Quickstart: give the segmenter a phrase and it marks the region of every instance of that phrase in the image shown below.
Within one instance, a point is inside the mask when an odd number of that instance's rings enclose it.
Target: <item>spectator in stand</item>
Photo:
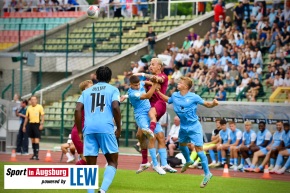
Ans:
[[[142,17],[146,17],[148,14],[148,4],[139,4],[142,3],[146,3],[149,1],[147,0],[137,0],[133,2],[137,2],[138,4],[138,15]]]
[[[221,85],[219,86],[219,90],[215,96],[215,100],[216,99],[219,101],[226,101],[226,94],[227,96],[225,89],[224,91],[224,87],[225,86]]]
[[[232,25],[232,24],[230,16],[226,16],[225,23],[225,28],[227,29],[231,27]]]
[[[285,77],[283,81],[283,86],[286,87],[290,87],[290,70],[288,70],[285,75]]]
[[[214,50],[215,51],[215,55],[222,55],[223,51],[223,46],[218,42],[220,41],[215,41]]]
[[[168,86],[166,91],[166,95],[170,97],[171,97],[172,94],[177,91],[177,83],[175,83],[173,78],[172,77],[169,81]]]
[[[197,38],[194,42],[192,48],[193,48],[199,52],[201,52],[201,51],[203,47],[203,40],[199,37],[201,36],[197,36]]]
[[[148,49],[149,55],[153,56],[155,53],[155,46],[156,42],[154,41],[158,38],[157,37],[154,31],[153,32],[153,27],[149,27],[148,32],[146,34],[146,39],[148,42]]]
[[[247,14],[246,19],[247,17],[246,21],[249,22],[251,13],[250,8],[250,7],[249,1],[251,0],[243,0],[243,4],[244,10]]]
[[[174,69],[174,71],[171,77],[171,79],[174,79],[174,82],[177,83],[178,83],[180,79],[183,75],[180,71],[178,66],[175,66]]]
[[[235,7],[234,12],[235,21],[238,27],[241,28],[242,26],[242,22],[244,18],[244,12],[243,3],[241,2],[239,2],[239,5]]]
[[[234,92],[236,88],[236,82],[234,78],[235,77],[230,76],[230,74],[228,73],[226,73],[226,77],[224,87],[226,90],[226,91],[230,92]]]
[[[272,89],[273,93],[275,91],[277,87],[282,87],[284,83],[284,80],[282,78],[280,73],[278,71],[275,75],[274,81]]]
[[[132,71],[133,75],[134,73],[138,73],[139,71],[139,66],[138,62],[131,61],[131,64],[134,66]]]
[[[243,74],[243,78],[242,81],[240,85],[236,87],[236,96],[238,97],[240,93],[241,92],[246,88],[250,80],[250,79],[247,73],[246,72]]]
[[[206,62],[205,64],[209,69],[213,67],[216,63],[217,60],[216,59],[214,56],[215,55],[211,53],[209,56],[209,57]]]
[[[257,99],[257,97],[260,97],[264,95],[265,94],[263,88],[263,86],[259,80],[260,79],[255,78],[253,83],[251,87],[248,91],[246,95],[246,96],[248,100],[248,101],[255,102]]]
[[[188,50],[191,46],[191,41],[187,38],[189,37],[185,37],[185,39],[183,43],[182,48],[184,50]]]
[[[218,2],[214,7],[214,19],[217,25],[219,25],[220,20],[220,16],[223,16],[221,17],[222,19],[225,18],[225,11],[222,5],[222,0],[218,0]]]
[[[74,6],[79,6],[79,3],[77,3],[77,0],[68,0],[68,4],[72,7],[71,8],[67,10],[69,11],[74,11],[79,10],[77,9],[79,8]]]
[[[187,38],[189,41],[193,41],[197,39],[197,35],[194,31],[194,28],[190,28],[189,31],[189,36],[188,34]]]
[[[174,41],[173,43],[172,41],[170,51],[175,52],[177,53],[179,49],[176,45]]]
[[[121,87],[121,83],[118,78],[119,77],[115,77],[114,84],[115,87],[118,88],[119,92]]]
[[[272,86],[274,83],[275,75],[277,72],[276,67],[275,69],[275,64],[270,64],[272,65],[268,66],[268,71],[270,72],[266,75],[266,79],[265,83],[267,87]]]
[[[178,138],[180,127],[180,120],[177,115],[176,117],[175,115],[174,119],[174,123],[171,128],[168,137],[167,135],[166,144],[167,148],[169,152],[167,153],[169,153],[169,157],[174,157],[174,150],[176,150],[179,146]]]

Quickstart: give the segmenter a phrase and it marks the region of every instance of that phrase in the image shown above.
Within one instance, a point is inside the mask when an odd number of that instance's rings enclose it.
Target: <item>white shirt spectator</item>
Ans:
[[[251,15],[256,17],[258,13],[258,12],[260,9],[260,7],[258,6],[253,6],[252,9]]]
[[[159,121],[158,121],[160,125],[161,125],[162,127],[164,131],[165,132],[166,132],[165,129],[165,127],[163,126],[162,125],[166,124],[167,122],[167,133],[164,134],[166,135],[167,137],[170,130],[171,117],[170,116],[168,112],[164,112],[166,113],[161,117]]]
[[[199,39],[201,40],[195,40],[193,46],[191,47],[199,49],[200,48],[203,46],[203,40]]]
[[[282,78],[276,79],[275,77],[274,81],[274,85],[272,86],[276,87],[283,86],[284,80]]]
[[[133,74],[136,73],[140,72],[139,71],[139,67],[134,67],[132,71]]]
[[[219,44],[220,45],[214,46],[215,54],[222,55],[223,51],[223,46]]]
[[[285,77],[285,79],[283,81],[283,86],[288,87],[290,87],[290,78]]]
[[[245,78],[247,79],[243,78],[241,84],[243,86],[247,86],[249,82],[251,79],[252,78]]]
[[[181,62],[183,58],[184,59],[188,59],[189,58],[188,55],[187,55],[183,53],[178,53],[175,58],[176,61]]]
[[[178,52],[179,48],[177,47],[173,47],[169,49],[173,52]]]
[[[173,78],[175,83],[178,83],[180,79],[183,75],[180,71],[181,70],[175,70],[177,71],[173,71],[175,72],[173,73],[171,78]]]
[[[290,63],[286,63],[285,65],[285,63],[281,66],[286,72],[287,70],[290,66]]]
[[[171,138],[173,137],[178,138],[179,135],[180,125],[176,126],[177,125],[173,124],[168,135],[170,136],[170,143],[174,143],[174,142]]]
[[[4,0],[4,3],[3,8],[9,8],[10,4],[11,4],[11,0]]]

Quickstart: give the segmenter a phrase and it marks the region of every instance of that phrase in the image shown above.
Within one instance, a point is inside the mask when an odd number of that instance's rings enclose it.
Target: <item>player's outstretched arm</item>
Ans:
[[[82,111],[84,108],[84,107],[83,103],[79,102],[78,101],[76,106],[75,113],[75,122],[78,132],[79,136],[81,141],[83,141],[82,130]]]
[[[160,77],[149,74],[141,73],[134,73],[136,74],[132,74],[136,76],[141,76],[145,77],[153,82],[162,83],[164,82],[164,79]]]
[[[140,97],[141,100],[148,99],[150,99],[154,93],[157,87],[157,85],[155,82],[147,93],[143,93]]]
[[[212,108],[218,105],[218,102],[215,98],[212,102],[205,101],[203,105],[208,108]]]
[[[113,101],[112,103],[113,115],[116,125],[117,129],[115,133],[117,138],[119,138],[121,134],[121,115],[119,103],[118,101]]]
[[[168,102],[169,97],[160,92],[160,90],[158,89],[156,90],[157,92],[165,102]]]

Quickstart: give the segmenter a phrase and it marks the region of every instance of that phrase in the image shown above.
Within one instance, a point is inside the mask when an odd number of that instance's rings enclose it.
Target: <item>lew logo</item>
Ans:
[[[97,178],[98,180],[98,168],[70,168],[70,185],[73,186],[94,186],[98,185]]]

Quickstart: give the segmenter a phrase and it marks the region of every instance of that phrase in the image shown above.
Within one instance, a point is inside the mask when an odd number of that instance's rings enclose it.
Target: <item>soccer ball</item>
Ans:
[[[87,10],[87,16],[93,19],[98,18],[100,10],[99,7],[95,5],[91,5]]]

